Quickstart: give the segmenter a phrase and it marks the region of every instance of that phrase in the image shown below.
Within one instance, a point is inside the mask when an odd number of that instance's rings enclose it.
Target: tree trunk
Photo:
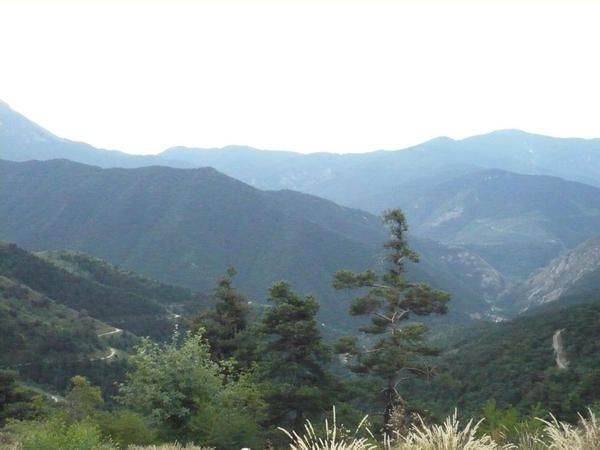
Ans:
[[[388,436],[392,436],[394,431],[392,422],[392,418],[394,410],[396,403],[397,397],[394,385],[393,380],[389,380],[387,385],[383,392],[383,395],[385,404],[383,426],[383,431],[384,435]]]

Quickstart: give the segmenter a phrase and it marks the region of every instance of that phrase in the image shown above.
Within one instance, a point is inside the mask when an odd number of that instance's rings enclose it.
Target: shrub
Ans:
[[[126,410],[119,410],[115,411],[97,413],[94,417],[102,434],[116,444],[121,448],[126,448],[130,445],[147,445],[157,441],[157,433],[155,429],[150,426],[144,417],[134,412]]]
[[[20,422],[12,422],[8,427],[17,437],[21,444],[18,450],[115,450],[116,448],[111,443],[103,441],[99,430],[96,425],[88,421],[84,421],[68,424],[59,417],[55,417],[43,422],[36,421]]]

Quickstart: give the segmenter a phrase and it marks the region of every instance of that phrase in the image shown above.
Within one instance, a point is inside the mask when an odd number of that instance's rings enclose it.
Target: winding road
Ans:
[[[117,350],[111,347],[108,347],[110,351],[110,352],[107,356],[91,359],[92,360],[109,360],[116,356],[117,352]],[[120,333],[124,332],[123,331],[123,330],[113,326],[113,330],[106,332],[100,333],[96,336],[100,337],[104,337]]]

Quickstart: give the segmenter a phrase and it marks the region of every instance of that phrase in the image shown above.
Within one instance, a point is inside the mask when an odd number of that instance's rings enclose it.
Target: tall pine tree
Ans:
[[[430,371],[426,357],[436,354],[436,350],[425,343],[424,339],[427,329],[424,325],[416,323],[404,324],[413,316],[425,316],[433,313],[444,314],[447,309],[447,303],[450,299],[447,293],[435,290],[423,283],[411,283],[404,276],[406,261],[418,262],[418,255],[409,248],[406,240],[407,224],[403,214],[398,208],[384,212],[383,220],[390,232],[390,239],[383,245],[387,250],[388,267],[384,273],[379,275],[372,271],[357,273],[345,270],[338,271],[334,276],[333,286],[337,289],[352,289],[363,288],[360,295],[353,300],[350,306],[350,314],[355,315],[370,315],[370,323],[360,329],[365,333],[379,337],[364,340],[370,343],[369,348],[358,349],[357,338],[342,338],[338,343],[336,350],[341,353],[350,353],[356,357],[350,368],[357,372],[373,375],[383,381],[382,392],[382,399],[385,405],[384,414],[384,433],[390,433],[392,415],[396,407],[404,406],[404,401],[396,389],[399,377],[403,372],[418,375],[429,375]]]

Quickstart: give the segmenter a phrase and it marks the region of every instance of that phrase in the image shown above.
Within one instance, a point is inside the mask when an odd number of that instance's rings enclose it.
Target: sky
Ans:
[[[0,97],[14,109],[59,136],[129,153],[156,153],[173,146],[213,147],[247,145],[263,149],[349,153],[406,147],[440,136],[458,139],[499,129],[514,128],[552,136],[600,138],[600,25],[600,2],[376,1],[282,1],[70,2],[0,1]]]

